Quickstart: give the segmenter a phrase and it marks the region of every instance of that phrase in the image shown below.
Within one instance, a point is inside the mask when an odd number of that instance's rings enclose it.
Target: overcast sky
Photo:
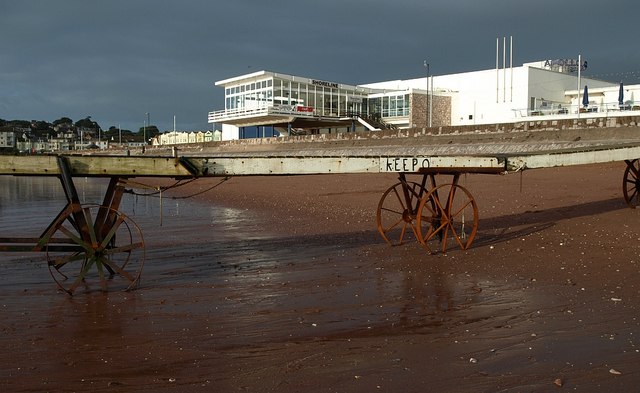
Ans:
[[[434,75],[495,68],[496,38],[514,36],[513,65],[537,60],[575,58],[580,54],[590,64],[584,75],[628,84],[640,82],[640,52],[636,31],[640,2],[629,0],[362,0],[62,0],[0,0],[0,119],[43,120],[50,122],[65,116],[75,121],[90,116],[104,129],[114,126],[137,131],[150,113],[150,121],[162,131],[172,129],[175,115],[177,130],[204,130],[213,128],[207,121],[208,111],[224,109],[224,90],[213,85],[216,81],[260,70],[266,70],[354,85],[389,80],[414,78],[426,75],[423,63],[427,60]]]

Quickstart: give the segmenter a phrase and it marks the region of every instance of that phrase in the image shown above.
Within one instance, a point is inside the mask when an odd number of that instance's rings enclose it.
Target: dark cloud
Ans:
[[[584,0],[522,2],[510,0],[387,0],[349,1],[325,0],[321,2],[237,0],[232,1],[188,0],[179,2],[164,0],[54,1],[41,0],[2,1],[0,22],[0,118],[54,120],[65,115],[75,120],[91,115],[104,129],[115,124],[130,129],[141,127],[147,112],[151,113],[151,121],[162,129],[172,129],[174,114],[180,129],[208,129],[207,112],[223,108],[223,90],[214,86],[214,81],[263,69],[353,84],[424,76],[423,60],[427,60],[433,74],[447,74],[495,67],[496,38],[514,36],[514,64],[545,59],[576,57],[580,54],[589,61],[588,74],[605,79],[637,84],[640,60],[632,33],[639,4],[625,0],[606,3]]]

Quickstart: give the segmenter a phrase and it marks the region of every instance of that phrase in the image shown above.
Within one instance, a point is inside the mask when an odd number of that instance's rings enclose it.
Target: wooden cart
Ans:
[[[567,143],[559,147],[557,143],[539,144],[533,147],[497,145],[481,154],[470,154],[474,146],[454,147],[387,147],[252,153],[212,153],[204,156],[188,155],[167,157],[86,155],[26,156],[0,156],[0,175],[29,176],[57,176],[60,180],[68,202],[38,238],[0,237],[0,251],[36,251],[45,253],[49,269],[57,285],[69,295],[82,287],[99,286],[103,291],[136,288],[145,260],[145,244],[141,230],[132,219],[118,209],[129,178],[137,177],[157,177],[180,178],[347,173],[398,173],[398,182],[392,185],[382,194],[376,213],[378,231],[384,240],[392,245],[403,244],[409,232],[429,253],[446,252],[451,247],[470,248],[478,229],[478,207],[471,191],[459,184],[460,176],[465,173],[504,174],[530,169],[620,161],[627,163],[623,176],[623,197],[632,209],[640,204],[640,163],[640,142],[610,143]],[[74,183],[73,177],[107,177],[110,181],[101,205],[81,205]]]

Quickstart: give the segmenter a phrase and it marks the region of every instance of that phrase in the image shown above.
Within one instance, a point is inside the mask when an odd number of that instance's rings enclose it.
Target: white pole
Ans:
[[[148,113],[145,113],[145,119],[143,121],[143,144],[146,144],[146,135],[147,119]]]
[[[577,84],[578,82],[577,89],[577,116],[579,119],[580,115],[581,95],[580,89],[581,85],[581,66],[580,68],[581,60],[581,54],[579,54],[578,59],[578,77]]]
[[[513,102],[513,38],[514,37],[510,36],[510,80],[511,78],[510,85],[510,102]]]
[[[507,36],[503,37],[503,102],[506,102],[506,37]]]
[[[430,75],[430,66],[426,59],[423,64],[426,68],[427,74],[427,99],[429,103],[432,98],[433,97],[429,97],[429,93],[430,79],[429,81]],[[427,126],[431,128],[431,113],[430,108],[428,112],[428,117]]]
[[[430,79],[431,79],[429,84],[430,88],[429,110],[429,127],[432,127],[432,113],[433,113],[432,109],[433,97],[434,99],[433,92],[433,76],[431,76]]]
[[[499,37],[497,37],[496,40],[496,103],[500,102],[499,101]]]

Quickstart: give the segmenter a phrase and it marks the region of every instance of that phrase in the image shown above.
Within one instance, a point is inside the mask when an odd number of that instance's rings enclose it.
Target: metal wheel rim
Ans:
[[[635,209],[640,203],[640,162],[636,159],[627,163],[627,167],[625,169],[623,177],[623,194],[626,202],[629,207]]]
[[[398,182],[387,189],[383,194],[378,204],[376,216],[377,227],[380,234],[385,241],[391,245],[399,245],[403,244],[409,227],[416,238],[418,239],[415,221],[421,197],[426,193],[426,189],[421,185],[415,182],[406,182],[410,199],[410,206],[408,206],[404,196],[403,189],[404,185],[402,182]]]
[[[144,241],[141,229],[132,219],[115,209],[98,205],[83,205],[68,213],[56,225],[55,232],[47,242],[45,250],[48,267],[51,275],[59,288],[71,295],[80,287],[88,291],[98,286],[104,292],[111,290],[131,290],[138,285],[146,255]],[[99,209],[107,209],[110,222],[101,227],[93,222]],[[62,238],[76,247],[74,252],[56,250],[55,238]],[[71,215],[80,211],[88,224],[83,231],[79,231]]]
[[[417,228],[419,241],[430,253],[434,252],[428,243],[437,236],[440,240],[441,252],[446,253],[450,239],[464,251],[471,246],[477,232],[478,220],[478,211],[476,202],[471,193],[465,188],[456,184],[443,184],[433,189],[423,197],[420,204],[417,217]]]

